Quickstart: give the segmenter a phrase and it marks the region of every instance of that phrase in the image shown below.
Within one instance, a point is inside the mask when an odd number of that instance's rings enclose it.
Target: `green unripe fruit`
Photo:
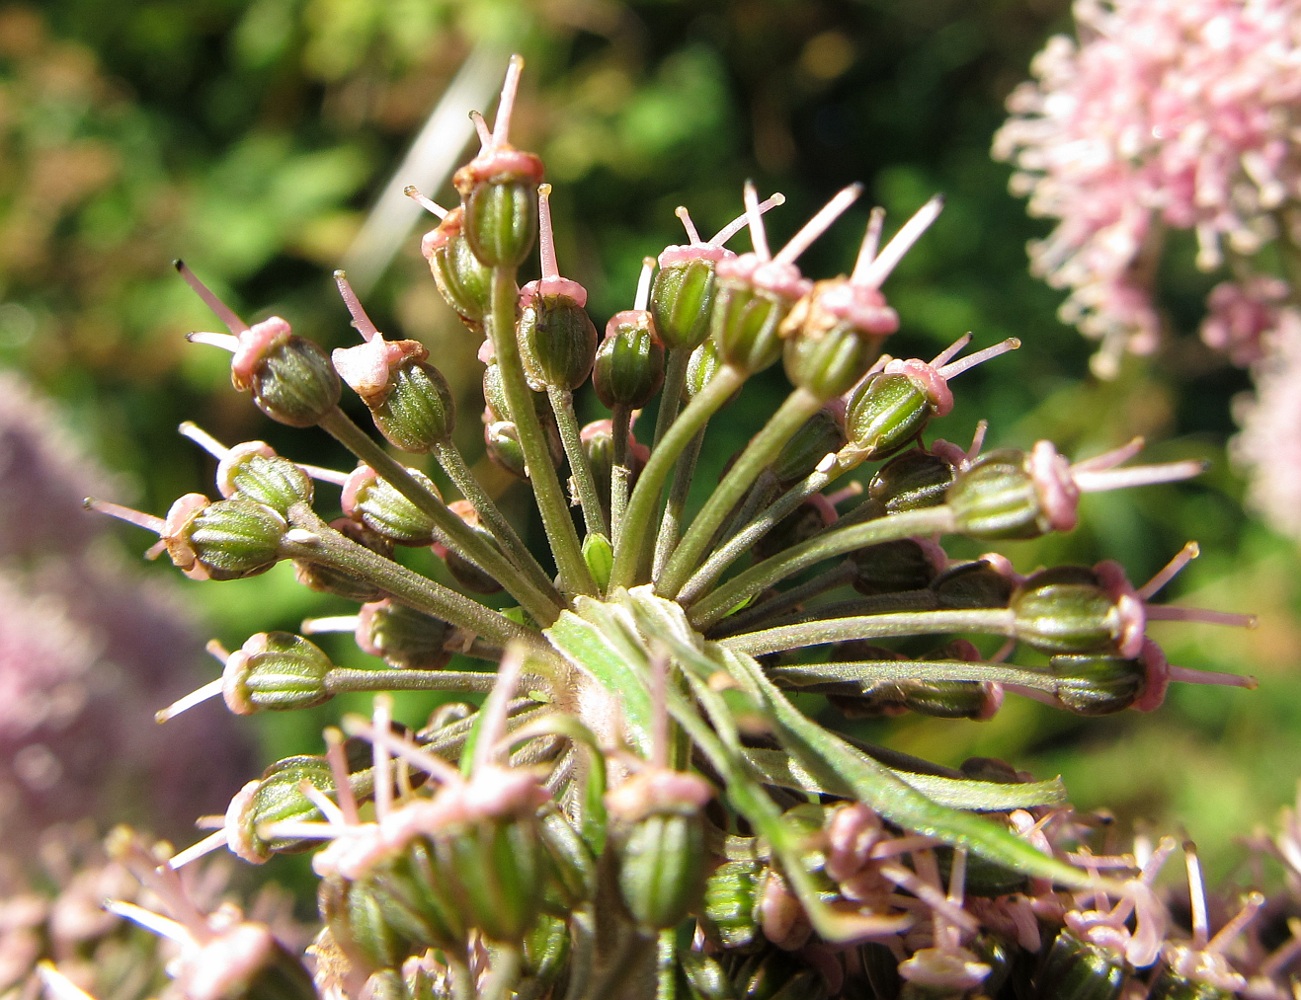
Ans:
[[[446,648],[454,630],[449,623],[399,603],[387,599],[365,604],[359,612],[355,634],[359,648],[382,659],[397,669],[436,670],[446,666],[453,654]]]
[[[414,504],[368,466],[362,465],[350,473],[343,487],[342,506],[344,513],[390,541],[401,545],[426,546],[434,540],[434,520]],[[408,468],[407,472],[435,498],[440,497],[437,488],[429,477],[418,470]]]
[[[1126,979],[1126,970],[1123,961],[1108,950],[1081,940],[1068,931],[1064,930],[1058,934],[1032,984],[1036,994],[1069,1000],[1118,1000]]]
[[[377,428],[390,443],[401,450],[418,454],[426,453],[450,439],[455,426],[455,401],[448,382],[438,369],[426,362],[412,360],[395,366],[391,375],[389,391],[380,402],[370,407]]]
[[[744,947],[754,941],[760,932],[758,913],[759,896],[764,867],[759,861],[742,861],[727,861],[717,867],[706,879],[703,904],[703,912],[711,937],[715,938],[726,948]]]
[[[1080,566],[1060,566],[1039,571],[1026,579],[1011,599],[1010,606],[1015,613],[1015,636],[1043,652],[1073,654],[1100,653],[1115,650],[1122,626],[1120,612],[1092,569]]]
[[[538,225],[537,187],[543,176],[543,164],[536,155],[517,150],[507,145],[493,146],[488,148],[468,164],[457,170],[452,181],[462,200],[464,234],[476,258],[486,267],[517,268],[527,257],[537,237]]]
[[[201,579],[228,580],[257,575],[271,568],[280,559],[280,544],[289,527],[285,518],[268,506],[241,497],[210,503],[199,494],[190,494],[179,499],[169,511],[162,536],[173,562],[190,576]]]
[[[687,400],[697,396],[711,380],[722,366],[717,343],[712,338],[706,340],[692,351],[688,361],[684,393]]]
[[[999,450],[981,457],[957,475],[947,493],[946,501],[953,510],[959,532],[983,539],[1026,539],[1040,536],[1050,529],[1037,488],[1026,468],[1025,453],[1013,450]]]
[[[250,392],[256,405],[273,420],[294,427],[312,427],[337,406],[343,388],[328,354],[318,345],[292,333],[288,323],[279,317],[271,317],[240,334],[240,348],[232,362],[232,382],[238,390]]]
[[[708,336],[715,291],[715,262],[703,256],[685,262],[661,266],[654,277],[648,306],[665,347],[675,350],[696,348]]]
[[[284,632],[271,632],[254,635],[237,651],[228,657],[223,675],[222,694],[228,708],[236,714],[249,714],[266,710],[289,710],[314,707],[331,699],[333,695],[327,688],[326,680],[334,665],[319,647],[302,637]]]
[[[225,817],[227,843],[231,851],[244,860],[256,864],[265,863],[276,853],[295,853],[315,849],[318,845],[317,841],[293,837],[264,837],[259,831],[278,821],[319,821],[323,819],[317,806],[304,794],[302,787],[304,782],[324,793],[333,792],[335,785],[332,770],[324,757],[303,755],[281,759],[266,769],[260,779],[248,783],[233,798]]]
[[[854,388],[847,401],[845,425],[847,437],[875,457],[884,457],[906,446],[920,435],[933,413],[927,397],[914,380],[902,373],[887,374],[878,372],[867,377]]]
[[[427,259],[438,290],[444,299],[469,327],[478,328],[489,308],[491,292],[491,270],[483,265],[475,255],[463,233],[463,209],[458,205],[444,217],[437,228],[426,235],[422,243],[422,253]]]
[[[386,911],[385,900],[366,880],[351,882],[337,876],[329,876],[320,881],[317,895],[319,911],[334,941],[350,960],[369,970],[397,969],[417,947],[416,940],[402,932]]]
[[[642,928],[659,930],[677,925],[691,910],[703,895],[706,869],[705,833],[703,807],[713,794],[707,783],[696,775],[648,767],[606,794],[606,803],[614,827],[612,834],[618,859],[618,883],[621,897],[633,918]]]
[[[626,310],[616,314],[608,323],[605,336],[597,350],[593,375],[593,385],[602,404],[611,409],[618,405],[637,410],[646,405],[660,389],[664,379],[665,349],[649,312],[642,310]]]
[[[301,468],[289,460],[279,457],[264,442],[248,442],[234,446],[222,457],[217,470],[217,482],[219,490],[225,498],[241,497],[268,506],[282,515],[287,515],[289,507],[298,502],[310,503],[313,495],[312,481]]]
[[[1084,716],[1097,716],[1116,713],[1130,707],[1144,694],[1147,683],[1147,671],[1142,661],[1113,656],[1057,655],[1050,658],[1049,667],[1057,682],[1054,692],[1059,700],[1073,713]]]
[[[586,310],[573,298],[563,294],[530,293],[531,282],[521,293],[522,313],[517,327],[523,364],[532,385],[539,388],[552,388],[572,391],[585,383],[592,369],[597,349],[598,333]]]
[[[838,452],[846,442],[843,427],[833,407],[823,407],[808,420],[784,446],[769,468],[779,484],[783,487],[788,488],[804,479],[816,470],[828,455]]]
[[[946,459],[918,448],[898,455],[879,469],[870,480],[867,491],[868,498],[886,513],[934,507],[944,503],[954,481],[955,469]]]

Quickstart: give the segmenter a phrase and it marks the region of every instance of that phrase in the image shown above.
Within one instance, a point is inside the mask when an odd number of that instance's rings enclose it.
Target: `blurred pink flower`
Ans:
[[[1253,369],[1257,390],[1255,398],[1243,397],[1234,409],[1242,430],[1232,441],[1232,456],[1249,476],[1248,503],[1279,530],[1301,540],[1301,338],[1301,310],[1290,308],[1281,312],[1277,328],[1266,337],[1267,354]]]
[[[1235,364],[1245,367],[1261,360],[1264,355],[1263,337],[1279,324],[1281,308],[1287,303],[1289,289],[1286,282],[1269,275],[1254,275],[1241,282],[1225,281],[1214,287],[1207,299],[1207,314],[1201,328],[1202,339],[1211,347],[1226,353]]]
[[[116,821],[149,819],[156,833],[183,839],[191,835],[193,816],[224,809],[231,795],[255,769],[247,738],[224,711],[197,713],[166,728],[154,724],[154,712],[200,684],[211,667],[196,622],[170,580],[145,580],[116,547],[106,521],[83,510],[81,498],[104,489],[107,476],[72,440],[55,409],[13,375],[0,371],[0,609],[0,805],[0,855],[28,856],[50,824],[90,815],[105,828]]]
[[[1122,352],[1149,353],[1157,347],[1161,326],[1150,291],[1165,228],[1195,230],[1200,269],[1211,270],[1223,264],[1225,248],[1240,262],[1280,235],[1301,244],[1301,222],[1289,233],[1278,232],[1284,207],[1301,196],[1301,0],[1076,0],[1073,9],[1080,41],[1054,36],[1031,65],[1035,80],[1018,86],[1007,102],[1012,116],[994,138],[993,155],[1016,165],[1010,189],[1030,198],[1030,213],[1059,220],[1050,236],[1031,245],[1032,269],[1054,287],[1070,289],[1061,315],[1102,344],[1094,365],[1101,375],[1113,373]]]

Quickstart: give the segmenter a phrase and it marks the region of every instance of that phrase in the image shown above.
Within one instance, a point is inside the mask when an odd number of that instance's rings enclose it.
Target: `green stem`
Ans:
[[[522,965],[522,955],[520,947],[516,945],[501,945],[493,949],[491,971],[483,990],[479,995],[482,1000],[506,1000],[511,994],[520,977]]]
[[[657,581],[656,588],[661,595],[673,598],[695,570],[719,527],[764,469],[779,455],[782,448],[801,427],[821,408],[825,401],[806,389],[798,388],[791,393],[764,427],[752,440],[699,512]]]
[[[960,681],[995,682],[1055,693],[1060,685],[1058,678],[1042,670],[980,661],[946,660],[859,660],[855,661],[839,661],[810,665],[781,666],[768,669],[769,676],[782,687],[806,690],[816,690],[829,686],[895,680]]]
[[[580,430],[574,408],[572,392],[566,389],[548,387],[548,395],[556,420],[562,443],[568,460],[574,490],[583,514],[587,535],[600,534],[610,536],[589,462],[581,442]]]
[[[652,447],[658,447],[670,427],[676,419],[679,412],[691,353],[691,349],[676,349],[668,352],[664,379],[661,390],[659,410],[652,442]]]
[[[497,681],[495,672],[396,669],[379,670],[335,667],[325,677],[325,689],[332,695],[355,692],[406,691],[430,691],[453,690],[483,693],[489,692]]]
[[[487,318],[487,329],[492,342],[511,419],[515,423],[529,478],[543,525],[557,563],[563,589],[569,594],[596,595],[596,587],[582,554],[581,546],[565,495],[548,449],[544,432],[534,408],[532,393],[527,382],[515,333],[515,317],[518,293],[512,269],[498,266],[492,269],[492,308]]]
[[[754,545],[786,517],[795,511],[806,498],[820,492],[844,474],[854,469],[864,461],[867,452],[855,445],[837,452],[835,467],[825,472],[814,472],[787,491],[714,551],[680,589],[677,596],[680,602],[689,605],[718,580],[724,571],[742,555],[750,551]]]
[[[497,540],[503,552],[531,581],[541,591],[548,594],[558,607],[563,605],[563,599],[545,571],[530,552],[526,544],[520,537],[472,472],[461,453],[451,442],[444,442],[434,448],[434,456],[455,487],[474,508],[486,528]]]
[[[737,672],[745,671],[745,677],[735,677],[767,702],[783,745],[805,768],[820,778],[846,780],[855,797],[885,817],[910,830],[933,837],[1020,872],[1046,877],[1060,884],[1082,888],[1090,885],[1091,874],[1043,853],[1027,841],[979,816],[937,805],[876,762],[801,714],[777,689],[754,660],[744,657],[733,658]]]
[[[679,540],[682,514],[687,502],[692,478],[703,442],[704,430],[703,425],[691,440],[675,468],[665,509],[656,536],[651,572],[652,580],[657,577]],[[692,349],[681,348],[669,351],[652,446],[657,447],[679,414],[681,401],[685,387]]]
[[[676,970],[677,933],[674,927],[659,932],[657,944],[657,978],[655,1000],[676,1000],[677,994]]]
[[[372,582],[403,604],[448,622],[503,646],[512,641],[524,642],[532,649],[540,651],[547,649],[539,633],[481,604],[404,567],[350,540],[324,523],[306,503],[298,502],[289,508],[289,521],[292,527],[306,532],[307,537],[295,537],[299,532],[291,531],[281,542],[281,553],[286,558],[301,559],[355,574]]]
[[[624,524],[632,472],[629,459],[631,450],[631,410],[626,404],[616,404],[612,409],[611,423],[612,433],[612,451],[610,517],[612,529],[611,541],[614,546],[618,547]]]
[[[755,656],[813,645],[849,641],[964,632],[974,632],[1007,636],[1014,635],[1015,613],[1006,608],[914,612],[848,617],[775,627],[720,639],[720,644],[733,651]]]
[[[336,407],[318,424],[420,510],[461,554],[497,580],[516,601],[543,627],[554,621],[562,608],[553,598],[539,591],[504,554],[478,535],[439,498],[431,493],[408,473],[405,467],[390,455]]]
[[[787,595],[801,590],[802,585],[779,594],[773,598],[747,607],[709,630],[709,637],[715,639],[744,632],[756,621],[763,622],[767,627],[801,624],[815,620],[895,613],[942,610],[939,594],[929,588],[870,595],[858,595],[852,598],[806,608],[798,613],[783,615],[789,603],[786,599]]]
[[[676,466],[669,490],[668,497],[656,537],[652,574],[652,579],[658,578],[680,540],[682,519],[689,497],[693,476],[704,441],[704,432],[702,428],[693,438]]]
[[[771,624],[774,618],[812,598],[853,582],[858,573],[857,568],[851,560],[846,560],[840,564],[799,585],[782,592],[775,597],[752,606],[727,619],[726,623],[729,633],[741,632],[753,622],[764,621]]]
[[[642,469],[625,513],[625,522],[634,526],[651,524],[656,513],[662,488],[678,458],[696,434],[744,383],[747,373],[731,366],[723,366],[666,431],[665,436],[653,450],[646,466]],[[620,545],[616,547],[611,579],[611,588],[632,586],[649,570],[651,531],[623,533]]]
[[[953,514],[947,506],[939,506],[896,513],[862,523],[832,528],[751,567],[711,593],[690,610],[691,620],[697,628],[702,629],[719,621],[734,608],[771,586],[824,559],[835,557],[864,546],[916,536],[951,532],[954,528]]]

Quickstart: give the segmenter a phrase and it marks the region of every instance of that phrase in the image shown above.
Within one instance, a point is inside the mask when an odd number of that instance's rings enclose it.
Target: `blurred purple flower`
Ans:
[[[145,581],[116,549],[106,524],[82,510],[81,497],[103,489],[107,476],[76,447],[52,406],[34,396],[14,375],[0,372],[0,603],[6,611],[0,618],[0,833],[6,854],[30,853],[40,832],[52,823],[93,814],[104,827],[120,820],[171,817],[176,826],[156,833],[189,838],[188,817],[220,810],[255,767],[248,743],[224,713],[197,713],[176,725],[185,727],[183,740],[155,725],[153,711],[201,683],[200,665],[209,663],[194,620],[166,580]]]

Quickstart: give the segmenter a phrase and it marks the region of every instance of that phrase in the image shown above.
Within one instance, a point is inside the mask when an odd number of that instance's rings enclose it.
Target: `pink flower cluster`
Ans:
[[[1050,236],[1031,245],[1032,268],[1054,287],[1070,289],[1061,317],[1102,343],[1094,366],[1102,376],[1113,372],[1123,352],[1151,353],[1160,341],[1162,325],[1151,291],[1166,229],[1193,230],[1197,236],[1199,268],[1210,271],[1230,262],[1238,282],[1213,296],[1204,336],[1242,364],[1257,359],[1259,335],[1269,327],[1277,290],[1253,277],[1252,256],[1274,239],[1301,246],[1301,0],[1076,0],[1073,10],[1081,41],[1055,36],[1031,64],[1035,80],[1021,85],[1008,99],[1011,117],[994,138],[994,156],[1015,164],[1012,191],[1030,197],[1030,213],[1059,220]]]
[[[1243,429],[1232,441],[1232,455],[1235,461],[1252,472],[1247,502],[1279,530],[1301,540],[1301,440],[1298,436],[1301,418],[1301,310],[1282,309],[1277,327],[1265,339],[1266,355],[1252,368],[1257,390],[1256,397],[1241,399],[1234,414]]]

